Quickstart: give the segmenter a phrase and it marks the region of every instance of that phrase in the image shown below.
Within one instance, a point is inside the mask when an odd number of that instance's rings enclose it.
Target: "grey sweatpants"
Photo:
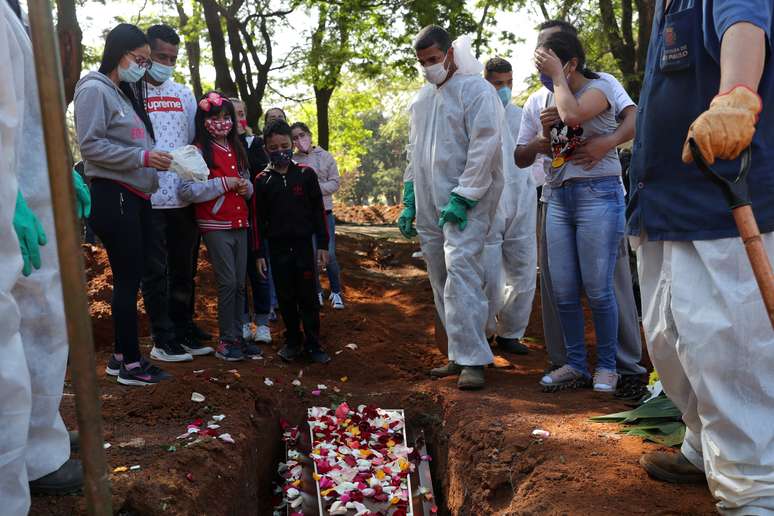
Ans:
[[[642,356],[642,343],[629,262],[627,237],[623,237],[620,244],[614,274],[614,289],[619,311],[618,342],[616,355],[617,371],[623,375],[643,374],[646,370],[640,363]],[[564,338],[553,292],[547,254],[547,246],[545,238],[547,203],[541,202],[539,219],[540,229],[539,248],[540,288],[545,347],[552,365],[560,366],[566,364],[566,352]]]
[[[218,319],[220,340],[232,342],[236,341],[242,336],[242,327],[245,320],[245,286],[248,244],[248,237],[246,228],[205,232],[203,236],[218,285]]]

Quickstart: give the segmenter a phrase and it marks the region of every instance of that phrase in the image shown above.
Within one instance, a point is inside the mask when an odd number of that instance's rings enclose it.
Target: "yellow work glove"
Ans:
[[[688,141],[691,137],[696,142],[707,164],[713,164],[716,158],[727,160],[736,159],[744,149],[750,145],[755,131],[755,125],[762,108],[762,101],[758,94],[745,86],[739,85],[727,92],[719,94],[710,103],[709,109],[700,115],[693,123],[689,129],[682,153],[682,159],[684,163],[692,163],[693,159]]]

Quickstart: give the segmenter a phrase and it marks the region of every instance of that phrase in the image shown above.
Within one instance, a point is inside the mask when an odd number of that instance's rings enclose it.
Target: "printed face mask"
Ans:
[[[298,138],[295,142],[297,147],[300,152],[307,153],[311,150],[311,137],[308,135]]]
[[[135,83],[141,79],[145,74],[146,70],[133,61],[130,61],[128,68],[124,68],[118,67],[118,77],[120,81],[125,82],[131,83]]]
[[[272,164],[282,167],[287,166],[291,162],[293,153],[292,149],[283,150],[273,151],[269,153],[269,157]]]
[[[204,122],[205,129],[215,138],[222,138],[227,136],[230,132],[233,126],[232,120],[228,119],[221,120],[214,118],[207,118]]]
[[[512,89],[506,86],[497,91],[498,95],[504,106],[505,106],[510,102],[512,95]]]
[[[172,75],[175,67],[166,65],[153,61],[152,67],[148,71],[150,78],[157,82],[161,83],[166,82]]]

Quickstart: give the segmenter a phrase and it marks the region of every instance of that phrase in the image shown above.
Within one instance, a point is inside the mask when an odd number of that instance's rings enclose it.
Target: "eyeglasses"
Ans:
[[[134,60],[136,64],[147,71],[151,69],[153,64],[151,60],[135,53],[131,51],[126,53],[131,56]]]

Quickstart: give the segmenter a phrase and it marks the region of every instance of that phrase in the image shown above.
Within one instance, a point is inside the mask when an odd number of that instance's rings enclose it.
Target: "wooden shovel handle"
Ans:
[[[751,265],[771,323],[774,329],[774,272],[762,240],[761,235],[750,205],[733,208],[732,213],[737,226]]]

